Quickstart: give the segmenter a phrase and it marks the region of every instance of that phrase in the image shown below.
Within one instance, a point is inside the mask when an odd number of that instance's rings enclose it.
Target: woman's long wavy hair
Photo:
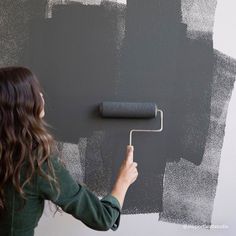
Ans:
[[[43,110],[44,104],[41,95],[42,90],[38,81],[34,74],[29,69],[21,67],[8,67],[0,69],[0,210],[5,208],[5,196],[4,187],[10,183],[20,195],[25,202],[26,197],[24,190],[24,186],[31,183],[32,178],[36,172],[45,177],[50,183],[54,182],[56,185],[57,181],[51,161],[51,155],[56,149],[55,141],[46,129],[47,125],[40,115]],[[23,183],[21,180],[22,168],[27,168],[24,172],[25,177]],[[43,170],[42,165],[45,162],[47,166],[46,171]]]

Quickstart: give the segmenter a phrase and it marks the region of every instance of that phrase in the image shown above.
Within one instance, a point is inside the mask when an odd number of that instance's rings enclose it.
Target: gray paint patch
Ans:
[[[225,131],[225,125],[228,106],[234,85],[236,74],[236,61],[225,55],[215,50],[214,56],[215,60],[214,69],[214,78],[212,86],[211,115],[209,131],[202,163],[198,166],[193,165],[193,164],[182,159],[179,163],[168,163],[166,166],[164,181],[163,204],[163,211],[160,215],[160,220],[182,224],[201,225],[211,225],[211,218],[218,179],[218,175],[221,153]]]
[[[163,211],[160,215],[160,220],[170,222],[181,224],[202,225],[208,225],[210,224],[214,195],[214,191],[212,194],[212,187],[213,183],[216,187],[217,178],[217,174],[206,171],[200,167],[196,166],[189,162],[182,159],[178,164],[168,163],[166,167],[165,174],[164,182],[163,205]]]

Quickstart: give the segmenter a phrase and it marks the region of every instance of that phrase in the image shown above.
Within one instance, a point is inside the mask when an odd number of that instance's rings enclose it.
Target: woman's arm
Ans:
[[[85,187],[75,182],[67,170],[62,166],[57,158],[52,158],[53,165],[60,187],[60,192],[58,193],[55,187],[53,187],[43,176],[38,176],[38,193],[42,198],[50,200],[61,207],[65,211],[81,221],[92,229],[105,231],[109,229],[116,230],[119,226],[121,210],[126,192],[129,186],[134,180],[135,165],[132,159],[133,148],[132,147],[127,150],[127,156],[120,169],[117,180],[111,193],[100,200],[91,192]]]

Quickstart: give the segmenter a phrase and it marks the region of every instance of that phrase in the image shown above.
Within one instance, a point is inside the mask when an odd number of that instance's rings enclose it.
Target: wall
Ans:
[[[219,179],[214,205],[214,209],[212,217],[212,229],[210,230],[199,227],[188,227],[184,225],[171,224],[158,221],[158,214],[138,215],[123,215],[122,218],[120,228],[116,233],[110,232],[103,233],[91,231],[68,215],[58,216],[54,219],[43,217],[37,230],[37,235],[41,235],[45,232],[49,235],[53,235],[56,229],[57,235],[75,235],[79,234],[88,235],[114,235],[144,235],[153,236],[159,234],[164,236],[177,235],[218,235],[231,236],[235,235],[236,229],[236,222],[235,214],[236,206],[235,202],[236,192],[234,187],[236,183],[235,172],[236,161],[234,153],[236,152],[234,143],[236,127],[235,123],[236,113],[234,108],[236,104],[236,94],[234,89],[233,92],[228,111],[223,148],[222,149],[220,166]],[[224,1],[222,0],[218,2],[215,19],[214,32],[214,48],[232,57],[236,58],[236,47],[234,43],[236,39],[235,32],[232,30],[236,23],[236,18],[233,12],[235,5],[234,1]]]
[[[101,120],[93,109],[98,102],[105,100],[155,101],[165,111],[165,128],[163,133],[159,135],[146,134],[135,137],[135,158],[139,165],[140,175],[138,180],[130,189],[124,206],[121,227],[115,234],[163,235],[184,234],[234,235],[235,229],[233,225],[234,193],[231,187],[235,184],[231,174],[235,165],[233,157],[233,132],[235,113],[233,109],[235,96],[231,97],[236,71],[235,61],[227,55],[235,58],[234,34],[232,30],[235,20],[231,11],[233,2],[219,0],[215,17],[216,1],[184,1],[154,0],[146,2],[142,1],[128,1],[127,7],[112,4],[108,2],[100,6],[101,1],[82,1],[86,6],[74,2],[60,0],[19,2],[12,0],[6,4],[1,3],[1,65],[22,64],[34,69],[45,89],[47,104],[47,118],[54,127],[53,131],[60,142],[61,153],[65,156],[67,167],[75,179],[84,183],[98,195],[102,196],[109,192],[117,170],[121,162],[128,139],[127,131],[134,126],[139,127],[152,128],[156,127],[156,121]],[[89,235],[101,234],[88,229],[65,214],[54,219],[44,215],[36,231],[36,235],[54,235],[56,230],[58,235],[74,235],[78,233]],[[208,226],[228,228],[206,230]],[[214,19],[214,49],[212,42]]]

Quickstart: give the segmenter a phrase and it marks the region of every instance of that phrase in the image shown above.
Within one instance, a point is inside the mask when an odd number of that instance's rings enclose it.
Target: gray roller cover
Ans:
[[[113,118],[155,118],[157,115],[157,105],[154,103],[150,103],[146,102],[144,103],[124,102],[102,102],[99,107],[99,110],[102,117]]]

